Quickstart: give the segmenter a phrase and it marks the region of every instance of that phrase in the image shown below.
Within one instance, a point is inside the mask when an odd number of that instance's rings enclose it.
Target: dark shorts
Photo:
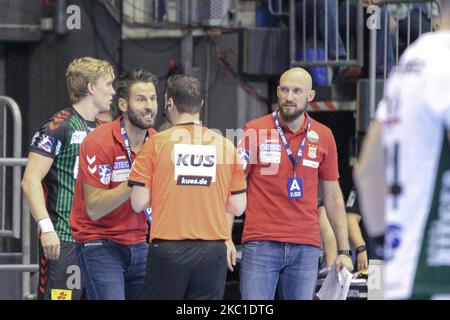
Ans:
[[[49,260],[45,258],[41,244],[39,242],[39,279],[37,292],[39,300],[80,300],[82,291],[81,271],[77,263],[76,252],[76,243],[61,242],[61,246],[60,255],[58,260]]]
[[[219,241],[185,240],[177,241],[155,240],[150,245],[148,252],[147,267],[147,272],[144,283],[143,299],[154,300],[180,300],[187,299],[216,300],[223,299],[227,271],[226,246],[223,240]]]

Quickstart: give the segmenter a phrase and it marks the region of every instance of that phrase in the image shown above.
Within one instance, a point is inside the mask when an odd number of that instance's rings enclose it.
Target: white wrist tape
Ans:
[[[45,234],[44,233],[52,232],[54,231],[54,227],[52,223],[50,218],[45,218],[38,221],[38,226],[41,232],[41,233]]]

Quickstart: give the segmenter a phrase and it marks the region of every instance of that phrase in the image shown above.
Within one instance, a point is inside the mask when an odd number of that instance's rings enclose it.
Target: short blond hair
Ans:
[[[109,75],[114,79],[114,71],[112,65],[108,62],[104,60],[101,60],[90,57],[82,57],[73,60],[68,67],[66,71],[66,83],[69,96],[72,103],[75,104],[88,95],[88,91],[87,87],[88,83],[96,83],[101,76]]]

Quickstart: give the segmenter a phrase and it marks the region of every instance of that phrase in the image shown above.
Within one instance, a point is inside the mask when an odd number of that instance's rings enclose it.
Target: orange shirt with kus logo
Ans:
[[[200,125],[191,123],[174,126],[154,136],[145,143],[134,163],[129,178],[129,185],[135,185],[144,186],[150,190],[153,219],[150,235],[151,239],[178,240],[190,239],[211,240],[225,240],[229,238],[229,231],[225,209],[228,195],[246,192],[246,184],[242,167],[233,144],[218,133]]]
[[[313,119],[305,111],[305,123],[295,134],[280,120],[280,125],[293,154],[294,159],[297,159],[297,152],[306,134],[309,118],[311,122],[311,126],[306,140],[302,158],[296,169],[296,178],[302,178],[303,192],[303,199],[288,199],[288,179],[293,177],[293,165],[276,128],[272,114],[267,115],[251,121],[246,124],[242,141],[239,147],[239,152],[244,162],[248,185],[247,207],[242,242],[257,240],[270,240],[283,242],[309,244],[320,247],[320,237],[319,218],[317,210],[317,193],[319,179],[326,180],[335,180],[339,179],[336,144],[331,130]]]

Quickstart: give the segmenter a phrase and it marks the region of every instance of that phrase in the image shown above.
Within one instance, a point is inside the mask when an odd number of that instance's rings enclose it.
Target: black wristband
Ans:
[[[358,254],[366,251],[367,249],[365,245],[362,245],[356,248],[356,253]]]
[[[338,255],[346,255],[351,258],[352,256],[351,250],[338,250]]]

